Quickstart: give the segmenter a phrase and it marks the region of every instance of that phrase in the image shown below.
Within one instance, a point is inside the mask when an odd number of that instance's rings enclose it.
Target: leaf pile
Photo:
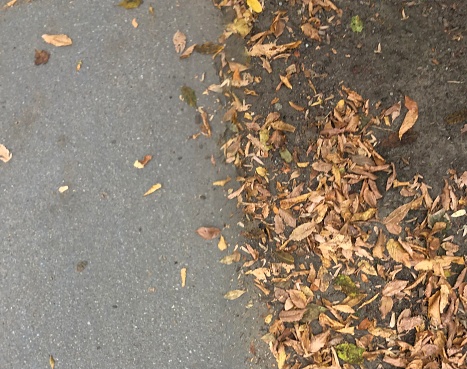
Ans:
[[[384,123],[390,126],[400,112],[401,104],[387,108],[374,117],[369,110],[370,102],[344,85],[338,93],[341,97],[330,109],[326,98],[316,90],[313,81],[316,76],[299,62],[304,42],[323,42],[329,27],[338,23],[342,12],[330,0],[309,0],[299,4],[303,16],[297,30],[288,24],[289,18],[285,11],[276,11],[268,29],[251,34],[256,17],[266,14],[267,10],[250,1],[244,4],[223,0],[217,7],[232,7],[237,17],[227,26],[221,40],[226,46],[219,50],[221,84],[210,86],[207,92],[222,93],[230,97],[231,105],[224,117],[229,129],[228,136],[222,147],[226,161],[238,167],[238,187],[230,189],[228,197],[236,200],[244,212],[247,226],[244,235],[252,240],[242,247],[244,274],[251,275],[258,290],[274,307],[273,314],[265,319],[270,328],[264,337],[280,368],[351,368],[353,364],[374,368],[380,365],[407,368],[460,368],[466,365],[467,288],[465,260],[453,230],[467,232],[462,223],[467,202],[467,172],[459,174],[451,170],[441,194],[432,198],[428,186],[418,174],[409,183],[397,180],[396,165],[387,161],[375,149],[377,141],[371,129]],[[276,97],[269,103],[259,99],[254,87],[261,84],[263,72],[277,75]],[[418,104],[406,96],[407,112],[397,138],[407,137],[418,116]],[[229,57],[228,38],[235,34],[244,38],[247,46],[243,57]],[[301,120],[288,121],[279,111],[284,101],[303,116]],[[313,96],[298,96],[292,92],[297,84],[308,86]],[[383,203],[386,193],[398,194],[399,207]],[[316,133],[310,137],[301,137],[308,130]],[[316,115],[314,107],[321,107],[321,113]]]

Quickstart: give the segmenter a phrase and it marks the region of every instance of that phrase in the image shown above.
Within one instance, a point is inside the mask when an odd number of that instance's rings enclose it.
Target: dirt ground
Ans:
[[[248,109],[251,120],[245,132],[241,119],[231,119],[223,143],[239,134],[245,139],[248,130],[254,131],[255,124],[275,112],[282,121],[292,124],[297,130],[278,137],[278,146],[287,147],[293,159],[292,165],[284,165],[284,157],[277,150],[259,159],[266,173],[275,173],[263,182],[261,171],[252,174],[253,160],[237,165],[239,176],[244,180],[253,174],[264,187],[247,195],[245,199],[281,198],[280,183],[285,183],[295,164],[310,161],[310,153],[321,136],[325,122],[340,100],[348,97],[342,86],[361,95],[368,103],[360,117],[366,137],[370,137],[376,151],[389,163],[394,163],[399,182],[419,180],[429,186],[429,193],[434,200],[446,189],[445,180],[452,179],[454,173],[461,174],[467,170],[467,146],[464,126],[467,122],[467,9],[461,1],[444,0],[438,1],[400,1],[396,0],[364,1],[337,0],[333,2],[338,9],[320,8],[311,18],[307,6],[311,1],[264,1],[264,10],[258,16],[245,40],[234,35],[226,41],[226,60],[246,64],[253,81],[244,90],[236,89],[234,94]],[[245,234],[265,265],[291,261],[271,234],[278,226],[274,213],[265,210],[263,205],[254,207],[243,199],[239,203],[245,211]],[[282,368],[315,368],[319,360],[310,360],[299,356],[293,340],[287,341],[290,331],[278,329],[272,350]],[[291,43],[301,41],[299,46],[291,48],[285,57],[269,58],[251,57],[241,52],[245,46],[251,51],[257,35],[271,29],[275,19],[280,22],[278,37],[268,34],[263,42]],[[378,203],[378,218],[383,219],[407,201],[407,196],[401,196],[398,187],[384,191],[390,171],[378,172],[375,182],[383,194]],[[264,297],[276,316],[288,298],[294,300],[288,291],[294,287],[289,278],[287,282],[267,281],[264,286],[274,292],[272,297]],[[308,238],[308,246],[298,245],[284,250],[293,255],[291,264],[307,263],[312,269],[320,270],[322,260],[315,254]],[[427,301],[422,298],[425,286],[419,286],[412,298],[400,298],[392,312],[398,317],[404,310],[427,313]],[[454,218],[442,236],[459,245],[456,255],[467,255],[467,246],[463,235],[464,225],[462,219]],[[418,104],[418,120],[400,141],[398,132],[407,111],[403,105],[407,96]],[[380,302],[376,300],[355,313],[361,323],[366,319],[378,321],[383,326],[390,327],[390,314],[382,320]],[[390,258],[373,264],[388,272],[396,270],[397,278],[412,283],[417,277],[407,265],[399,267]],[[410,361],[383,360],[374,355],[368,362],[343,364],[348,369],[354,364],[367,368],[405,367]],[[358,285],[360,291],[371,297],[389,280],[381,272]],[[325,293],[316,295],[316,300],[340,301],[349,296],[348,286],[332,284]],[[277,347],[281,339],[295,349],[295,355],[287,356],[289,364],[281,364]],[[399,102],[402,106],[401,115],[385,125],[385,111]],[[439,368],[441,360],[431,362],[425,357],[411,363],[411,368]],[[399,338],[410,345],[420,344],[419,333],[412,329]],[[306,21],[313,23],[320,32],[307,38],[301,30]],[[385,338],[377,335],[369,346],[374,353],[385,347]],[[311,187],[313,175],[300,173],[294,179]],[[311,318],[312,337],[323,333],[323,325]],[[426,212],[412,211],[412,225],[421,223]],[[453,286],[462,268],[454,265],[448,278]],[[455,316],[460,325],[467,325],[466,313],[460,307]],[[222,9],[228,24],[238,15],[229,7]],[[364,330],[354,335],[361,347],[369,338]],[[363,30],[352,29],[352,20],[359,16]],[[371,234],[372,223],[360,227]],[[409,226],[401,234],[412,236],[411,231]],[[377,235],[373,234],[366,239],[370,244]]]

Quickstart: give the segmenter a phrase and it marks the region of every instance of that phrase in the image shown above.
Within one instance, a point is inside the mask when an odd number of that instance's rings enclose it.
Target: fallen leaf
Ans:
[[[133,18],[132,22],[131,23],[134,28],[137,28],[138,27],[138,23],[136,19],[137,18]]]
[[[69,189],[69,187],[67,186],[63,186],[59,187],[58,191],[61,193],[63,193]]]
[[[49,355],[49,364],[51,368],[52,369],[56,368],[55,367],[55,360],[52,355]]]
[[[49,35],[51,34],[46,34],[42,35],[42,37],[45,42],[57,47],[66,46],[72,45],[72,40],[67,35],[63,34]]]
[[[297,322],[301,320],[306,310],[307,309],[294,309],[296,310],[281,311],[279,314],[279,319],[283,322]]]
[[[238,298],[243,295],[246,291],[242,290],[232,290],[228,292],[227,292],[224,296],[225,299],[230,300],[234,300]]]
[[[36,48],[35,53],[35,65],[40,65],[45,64],[48,62],[50,55],[46,50],[37,50]]]
[[[84,260],[80,261],[79,261],[76,266],[76,271],[80,273],[84,271],[84,270],[87,266],[88,265],[88,261]]]
[[[301,26],[302,31],[305,35],[307,37],[314,40],[321,42],[321,38],[319,34],[319,30],[309,23],[306,23]]]
[[[146,196],[151,194],[158,190],[162,187],[160,183],[158,183],[154,185],[142,196]]]
[[[148,162],[152,159],[152,156],[150,155],[145,155],[145,157],[141,160],[139,160],[135,161],[134,166],[135,167],[139,169],[141,169],[145,167]]]
[[[386,245],[386,247],[391,258],[397,262],[404,264],[406,267],[410,268],[411,266],[409,253],[403,248],[399,242],[393,239],[389,239]]]
[[[238,262],[240,261],[241,255],[239,251],[235,250],[233,253],[224,257],[220,260],[220,263],[227,265],[229,265],[233,263]]]
[[[118,5],[126,9],[133,9],[139,7],[142,3],[144,1],[140,0],[122,0]]]
[[[186,35],[183,33],[179,31],[178,31],[174,34],[173,38],[173,42],[177,53],[182,53],[186,46]]]
[[[354,344],[348,343],[342,343],[336,346],[337,354],[340,359],[350,364],[361,364],[363,361],[363,354],[366,350],[364,348],[358,347]]]
[[[401,280],[395,280],[386,284],[382,291],[382,295],[388,297],[394,296],[395,295],[399,293],[407,286],[408,282],[409,281]]]
[[[189,106],[196,108],[197,108],[197,98],[194,90],[191,88],[187,86],[183,86],[181,89],[181,94],[182,100],[186,102]]]
[[[213,227],[201,227],[196,230],[196,231],[200,237],[201,236],[203,239],[207,240],[211,240],[219,236],[221,231],[219,228]]]
[[[227,249],[228,246],[226,242],[224,237],[221,234],[220,239],[218,243],[218,246],[219,250],[223,251]]]
[[[3,8],[5,8],[3,9],[11,7],[18,1],[16,0],[12,0],[10,1],[6,4],[5,5]]]
[[[301,225],[294,229],[290,235],[289,239],[295,241],[299,241],[304,239],[311,235],[315,230],[316,232],[316,223],[312,221],[313,222],[308,222]]]
[[[225,186],[229,181],[230,183],[231,178],[228,176],[226,179],[213,182],[213,185],[216,186]]]
[[[218,53],[224,49],[223,45],[211,42],[206,42],[202,44],[194,46],[194,51],[201,54],[208,55],[213,55]]]
[[[0,144],[0,160],[4,162],[5,163],[9,161],[12,157],[12,155],[8,149],[2,144]]]
[[[358,15],[351,17],[351,21],[350,26],[353,32],[359,33],[363,31],[363,23],[359,16]]]
[[[79,60],[76,66],[76,71],[79,72],[82,66],[83,62],[81,59],[80,62]]]
[[[181,286],[182,288],[186,286],[187,269],[188,268],[181,268],[180,275],[181,273]]]
[[[386,315],[391,311],[392,311],[393,305],[393,299],[390,297],[386,296],[382,296],[379,309],[381,313],[382,317],[382,319],[385,319]]]
[[[290,49],[297,48],[301,43],[300,39],[299,41],[295,41],[290,43],[279,45],[274,44],[276,43],[262,44],[255,44],[249,51],[250,56],[266,56],[267,58],[271,58],[279,54],[281,54]]]
[[[261,13],[263,9],[261,3],[257,0],[247,0],[247,5],[256,13]]]
[[[413,127],[418,118],[418,104],[408,96],[405,96],[405,105],[408,110],[408,111],[401,126],[399,130],[399,139],[401,139],[404,134],[410,129]]]

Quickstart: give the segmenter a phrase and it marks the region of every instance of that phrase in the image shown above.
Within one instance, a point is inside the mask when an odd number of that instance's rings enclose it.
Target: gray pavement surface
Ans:
[[[209,56],[196,55],[180,62],[171,41],[177,29],[187,34],[188,44],[215,40],[222,29],[220,15],[208,0],[190,1],[145,1],[140,8],[129,11],[117,6],[118,1],[19,0],[13,8],[0,10],[0,142],[11,150],[14,158],[6,164],[0,162],[0,368],[49,368],[49,354],[56,359],[55,368],[191,368],[252,368],[249,348],[252,341],[258,350],[262,315],[256,307],[245,309],[254,290],[235,301],[224,300],[223,294],[238,287],[236,265],[224,266],[218,262],[227,253],[218,251],[215,241],[204,241],[194,233],[199,226],[231,226],[223,232],[233,250],[238,232],[235,204],[228,201],[222,188],[213,188],[212,182],[235,174],[223,166],[216,140],[222,129],[219,117],[212,122],[216,135],[211,139],[189,140],[189,136],[198,132],[193,109],[179,100],[180,87],[186,84],[196,89],[202,105],[212,100],[200,94],[209,84],[218,82]],[[42,42],[43,33],[70,35],[73,46],[57,48]],[[52,54],[47,65],[34,66],[34,49],[46,49]],[[144,170],[133,168],[133,162],[147,154],[154,156]],[[147,197],[141,195],[155,183],[162,183],[162,189]],[[187,286],[181,289],[180,270],[187,267]],[[76,270],[82,260],[88,263],[83,271]],[[217,167],[210,164],[211,153],[217,158]],[[65,184],[70,188],[62,194],[57,190]],[[83,63],[79,73],[75,68],[80,59]],[[131,24],[133,17],[140,25],[135,29]],[[154,16],[147,11],[150,4],[155,10]]]

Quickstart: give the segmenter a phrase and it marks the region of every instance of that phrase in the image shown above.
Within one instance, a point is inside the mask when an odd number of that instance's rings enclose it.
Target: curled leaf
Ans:
[[[146,196],[149,195],[153,193],[162,187],[160,183],[158,183],[154,185],[142,196]]]
[[[12,154],[10,152],[4,145],[0,144],[0,160],[6,163],[7,162],[12,158]]]
[[[418,118],[418,104],[408,96],[405,96],[405,105],[408,110],[408,111],[401,126],[399,130],[399,139],[401,139],[404,134],[413,127]]]
[[[187,269],[188,268],[182,268],[180,272],[181,276],[181,286],[182,288],[186,286]]]

